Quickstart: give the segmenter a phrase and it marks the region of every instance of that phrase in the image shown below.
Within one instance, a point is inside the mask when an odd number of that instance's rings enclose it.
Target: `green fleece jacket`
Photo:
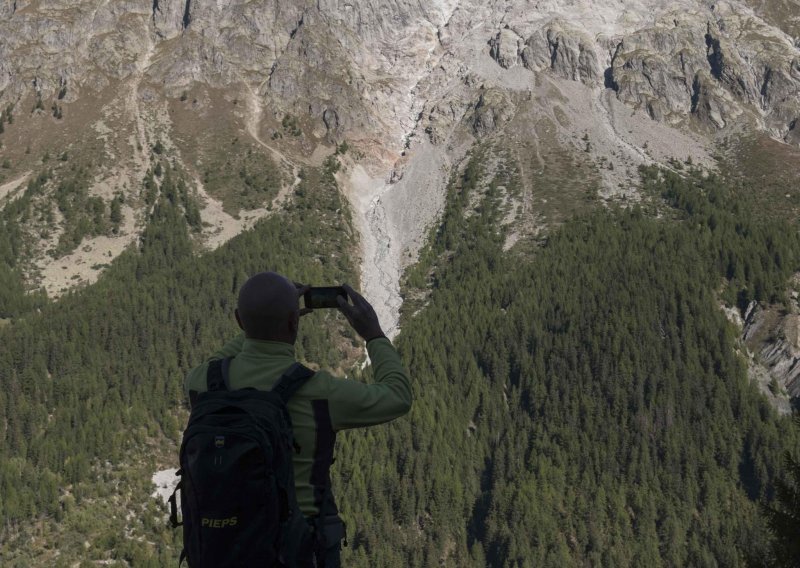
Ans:
[[[301,512],[307,516],[318,515],[322,506],[323,492],[329,481],[329,469],[332,458],[336,431],[352,428],[370,426],[390,421],[407,413],[412,405],[412,393],[409,379],[398,354],[388,339],[378,338],[370,341],[367,346],[374,376],[374,383],[365,383],[355,380],[338,378],[323,370],[316,373],[289,401],[288,409],[292,419],[294,434],[301,451],[293,457],[296,493]],[[229,369],[230,383],[232,390],[250,387],[268,391],[296,360],[294,346],[287,343],[249,339],[240,336],[228,342],[201,365],[191,370],[186,377],[185,390],[188,397],[192,391],[201,392],[206,390],[206,374],[209,361],[234,356]]]

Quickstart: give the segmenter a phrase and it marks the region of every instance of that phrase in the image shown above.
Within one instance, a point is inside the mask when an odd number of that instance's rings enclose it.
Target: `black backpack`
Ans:
[[[289,399],[314,373],[297,362],[285,372],[270,392],[253,389],[230,390],[228,376],[230,358],[210,362],[207,375],[207,391],[198,394],[194,402],[180,451],[180,481],[170,500],[172,527],[183,525],[184,546],[180,562],[187,558],[190,568],[257,567],[312,567],[313,543],[310,529],[296,502],[292,458],[293,450],[300,451],[293,438],[291,421],[286,405]],[[176,494],[179,490],[183,523],[178,523]]]

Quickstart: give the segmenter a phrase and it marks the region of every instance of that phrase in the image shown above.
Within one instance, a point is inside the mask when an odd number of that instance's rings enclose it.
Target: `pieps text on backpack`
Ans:
[[[201,521],[201,526],[211,528],[219,528],[232,527],[237,524],[237,517],[233,515],[233,517],[221,519],[215,519],[203,517]]]

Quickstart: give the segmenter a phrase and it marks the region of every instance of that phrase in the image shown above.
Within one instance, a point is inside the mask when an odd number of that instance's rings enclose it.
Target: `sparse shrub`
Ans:
[[[67,151],[64,151],[61,155],[59,159],[60,159],[60,161],[64,162],[68,161],[69,157]]]
[[[6,169],[10,169],[11,167],[11,163],[9,159],[7,158],[3,160],[2,164],[2,168]]]
[[[154,171],[154,175],[157,177],[161,177],[163,172],[161,163],[159,162],[155,165]]]
[[[151,171],[148,171],[143,181],[144,191],[144,196],[145,202],[149,207],[155,203],[157,195],[157,187],[154,181],[153,174]]]
[[[332,176],[336,173],[341,169],[341,165],[337,158],[335,154],[325,159],[323,166],[325,173]]]
[[[32,111],[33,112],[37,111],[38,110],[44,110],[43,100],[42,102],[41,96],[37,96],[36,102]]]
[[[181,95],[180,100],[182,102],[186,101],[188,97],[187,91],[184,90]]]
[[[164,152],[164,148],[160,140],[159,140],[153,145],[152,149],[154,153],[160,155]]]
[[[63,100],[65,97],[67,93],[67,86],[63,85],[59,91],[57,96],[58,100]]]
[[[105,204],[101,198],[95,196],[87,199],[86,213],[88,214],[91,219],[91,234],[102,234],[107,230],[107,226],[105,218]]]
[[[282,126],[286,131],[294,136],[300,136],[302,132],[299,127],[297,120],[297,118],[290,114],[286,114],[282,120]]]
[[[194,199],[190,199],[186,197],[184,206],[185,212],[185,217],[188,224],[194,232],[198,232],[202,230],[202,220],[200,211]]]

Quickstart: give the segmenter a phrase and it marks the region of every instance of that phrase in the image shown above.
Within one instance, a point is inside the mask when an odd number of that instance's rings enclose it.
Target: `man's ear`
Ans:
[[[243,325],[237,308],[234,313],[235,314],[235,318],[241,330],[242,329],[244,332],[244,327]]]
[[[290,317],[288,324],[288,328],[290,333],[294,335],[298,334],[299,328],[299,323],[300,317],[299,312],[294,312]]]

